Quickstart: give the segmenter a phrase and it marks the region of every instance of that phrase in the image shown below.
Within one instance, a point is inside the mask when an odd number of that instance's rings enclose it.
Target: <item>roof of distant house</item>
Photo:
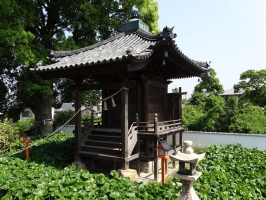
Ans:
[[[221,94],[219,95],[222,96],[237,96],[242,95],[245,91],[242,89],[240,89],[240,91],[235,93],[234,90],[234,88],[233,88],[229,90],[228,90]]]

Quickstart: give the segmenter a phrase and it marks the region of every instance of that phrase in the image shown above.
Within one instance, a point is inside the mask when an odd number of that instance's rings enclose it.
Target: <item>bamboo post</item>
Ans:
[[[158,134],[158,115],[156,112],[154,115],[154,134]]]
[[[158,160],[157,155],[158,157],[158,151],[154,151],[154,159],[155,157],[154,164],[154,181],[158,181]],[[156,112],[154,115],[154,134],[157,135],[158,133],[158,116]],[[158,139],[157,136],[154,140],[154,147],[152,148],[156,148],[158,145]]]
[[[140,159],[139,156],[136,160],[136,169],[139,177],[140,175]],[[136,149],[137,153],[140,154],[140,140],[138,135],[137,143],[136,146],[137,144]],[[137,126],[137,130],[138,132],[139,121],[139,117],[137,112],[136,114],[136,120]]]

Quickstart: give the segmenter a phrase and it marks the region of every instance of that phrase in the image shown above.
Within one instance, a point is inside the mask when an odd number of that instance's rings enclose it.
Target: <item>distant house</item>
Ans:
[[[26,120],[30,118],[34,117],[34,114],[30,108],[26,108],[21,112],[20,113],[20,120]],[[54,117],[55,109],[56,108],[52,107],[52,120]]]
[[[30,108],[26,108],[21,112],[20,113],[20,120],[26,120],[32,117],[34,117],[34,113],[32,112]]]
[[[57,113],[64,111],[73,110],[74,112],[74,103],[63,103],[59,109],[54,109],[56,108],[52,107],[52,119],[54,119],[54,115]],[[92,113],[92,111],[94,111],[95,116],[101,117],[101,113],[102,113],[101,109],[102,109],[100,105],[100,111],[97,111],[97,106],[93,106],[93,110],[92,110],[83,106],[82,106],[81,110],[82,115],[87,115]],[[26,120],[32,117],[34,117],[34,114],[30,108],[25,108],[20,114],[20,120]],[[0,113],[0,115],[2,114],[4,113]]]
[[[236,92],[235,94],[234,89],[233,87],[232,89],[228,90],[221,94],[219,95],[225,98],[226,99],[230,97],[234,97],[232,96],[236,97],[240,97],[245,92],[242,88],[239,92]]]

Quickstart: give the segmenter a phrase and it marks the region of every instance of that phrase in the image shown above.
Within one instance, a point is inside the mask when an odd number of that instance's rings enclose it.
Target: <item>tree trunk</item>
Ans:
[[[37,99],[36,97],[35,105],[32,106],[31,109],[33,112],[35,116],[35,121],[36,121],[35,125],[37,126],[37,134],[49,134],[53,132],[52,112],[51,99],[52,101],[51,97],[45,97],[41,95],[38,95]],[[36,135],[36,132],[35,133]]]

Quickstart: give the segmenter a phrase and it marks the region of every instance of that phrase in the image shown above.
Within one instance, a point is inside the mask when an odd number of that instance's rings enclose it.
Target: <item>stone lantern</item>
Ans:
[[[202,173],[197,171],[196,172],[196,167],[197,163],[203,159],[204,159],[205,153],[203,154],[195,154],[193,149],[191,148],[192,144],[192,141],[184,141],[184,152],[180,152],[180,151],[175,155],[170,155],[170,158],[175,161],[179,161],[179,170],[174,176],[175,178],[179,178],[180,179],[183,186],[182,191],[178,199],[179,200],[199,200],[199,198],[196,193],[193,187],[193,182],[194,182],[200,177]]]

